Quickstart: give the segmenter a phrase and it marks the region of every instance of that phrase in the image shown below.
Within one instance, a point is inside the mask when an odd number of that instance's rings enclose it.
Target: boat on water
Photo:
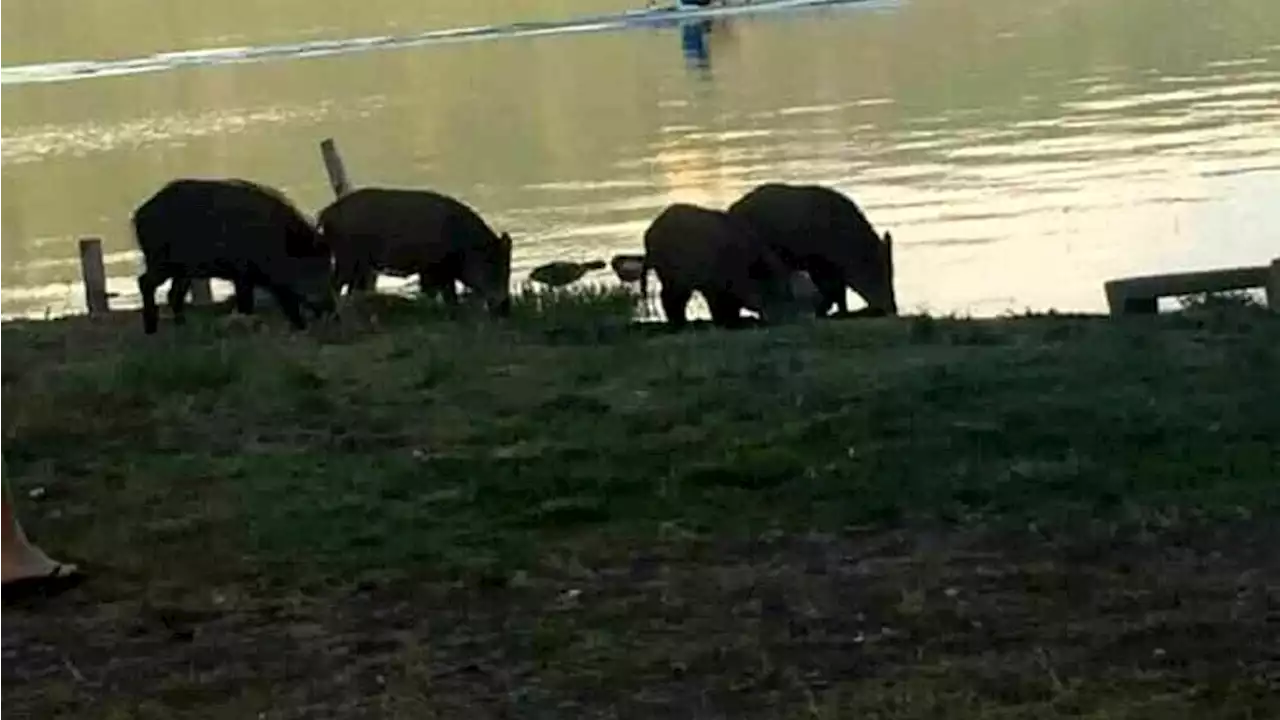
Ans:
[[[549,21],[522,21],[505,24],[429,30],[405,35],[313,40],[295,43],[182,50],[128,58],[67,60],[5,67],[0,70],[0,85],[57,82],[162,71],[194,66],[205,67],[230,63],[244,63],[413,47],[437,43],[556,34],[606,31],[627,28],[660,27],[693,19],[848,5],[869,6],[898,0],[657,0],[647,8],[637,8],[608,14]]]
[[[691,13],[711,15],[802,7],[843,4],[857,2],[857,0],[649,0],[645,7],[622,12],[623,16],[666,15],[670,13]]]
[[[646,7],[646,11],[678,11],[701,10],[712,7],[723,6],[726,4],[723,0],[675,0],[674,2],[662,3],[656,2],[652,1]]]

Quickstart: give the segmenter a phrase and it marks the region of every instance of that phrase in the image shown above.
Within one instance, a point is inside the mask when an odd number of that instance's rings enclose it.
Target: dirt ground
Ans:
[[[681,537],[658,546],[628,547],[614,539],[544,556],[537,571],[508,577],[388,578],[355,585],[287,588],[260,576],[219,588],[171,589],[164,604],[129,594],[139,584],[101,568],[94,582],[44,606],[6,609],[4,621],[4,706],[10,717],[359,718],[363,717],[906,718],[956,717],[1257,718],[1280,716],[1280,529],[1261,521],[1198,523],[1176,519],[1127,532],[1103,525],[1058,536],[1033,529],[1018,533],[951,530],[876,532],[853,529],[838,536],[766,536],[739,543]]]

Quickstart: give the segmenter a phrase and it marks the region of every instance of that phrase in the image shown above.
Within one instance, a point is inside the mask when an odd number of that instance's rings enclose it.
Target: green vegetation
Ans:
[[[1055,315],[979,320],[916,317],[802,323],[764,330],[667,332],[628,323],[635,301],[618,290],[525,295],[504,324],[407,300],[370,298],[330,325],[291,335],[270,309],[253,321],[208,311],[144,339],[137,314],[4,324],[4,464],[32,536],[52,552],[85,561],[95,578],[81,590],[40,607],[5,610],[5,706],[40,717],[322,717],[1245,718],[1277,714],[1275,595],[1279,562],[1280,320],[1244,302],[1198,302],[1175,314],[1127,320]]]

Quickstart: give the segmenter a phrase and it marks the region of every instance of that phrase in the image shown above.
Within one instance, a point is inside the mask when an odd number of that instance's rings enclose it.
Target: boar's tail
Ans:
[[[642,257],[641,271],[639,285],[642,305],[645,316],[649,315],[650,305],[647,282],[649,271],[651,267],[647,253]]]
[[[885,264],[888,278],[892,280],[894,274],[893,251],[893,240],[889,231],[885,231],[883,236]]]
[[[888,309],[892,315],[896,315],[898,311],[896,296],[896,289],[895,274],[893,252],[893,240],[889,231],[885,231],[883,237],[884,247],[885,279],[888,289],[890,306]]]
[[[136,244],[141,245],[141,240],[139,232],[139,213],[136,211],[130,215],[129,222],[130,229],[133,235]]]

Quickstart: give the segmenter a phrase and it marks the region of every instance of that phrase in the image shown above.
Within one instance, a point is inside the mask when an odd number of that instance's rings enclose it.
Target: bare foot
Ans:
[[[51,558],[40,549],[30,544],[22,543],[25,547],[10,548],[6,547],[3,556],[3,568],[0,572],[0,580],[6,585],[11,582],[28,578],[49,576],[54,573],[78,572],[78,568],[72,564],[59,563]]]
[[[61,563],[51,558],[41,549],[29,541],[15,515],[8,483],[4,482],[0,529],[0,584],[5,602],[35,594],[47,597],[58,594],[83,582],[85,575],[76,565]]]
[[[49,598],[76,587],[85,580],[86,576],[75,564],[58,562],[48,556],[43,550],[32,544],[23,535],[17,534],[4,542],[3,553],[3,566],[0,572],[1,587],[5,604],[33,597]]]

